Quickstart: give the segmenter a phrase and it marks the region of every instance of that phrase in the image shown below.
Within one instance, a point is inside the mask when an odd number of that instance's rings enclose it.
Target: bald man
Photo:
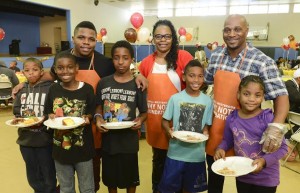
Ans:
[[[265,100],[274,100],[274,113],[275,117],[273,122],[278,123],[283,123],[287,115],[289,108],[288,94],[285,85],[281,79],[274,60],[267,56],[259,50],[245,41],[249,30],[248,22],[245,17],[241,15],[229,15],[224,22],[223,35],[223,39],[227,46],[215,52],[211,55],[210,62],[205,74],[205,82],[208,84],[214,84],[214,115],[212,127],[211,127],[206,149],[207,154],[208,174],[208,193],[221,193],[223,190],[224,177],[216,174],[211,171],[211,166],[214,161],[214,155],[215,151],[222,140],[225,122],[226,118],[233,110],[239,106],[237,99],[238,86],[242,78],[250,74],[259,76],[264,82],[266,89]],[[263,147],[263,151],[267,153],[276,151],[280,146],[285,132],[278,128],[268,127],[262,139]],[[234,155],[234,150],[229,150],[226,155]]]

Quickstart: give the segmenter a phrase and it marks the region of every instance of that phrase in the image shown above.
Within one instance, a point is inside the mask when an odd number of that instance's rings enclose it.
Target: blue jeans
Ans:
[[[76,171],[78,179],[80,193],[95,193],[94,186],[93,164],[92,158],[91,160],[84,162],[80,162],[73,164],[62,164],[59,162],[55,160],[55,164],[57,176],[60,186],[60,193],[76,193],[75,188],[75,171]]]
[[[42,147],[32,147],[20,146],[20,149],[21,153],[26,165],[26,170],[27,178],[29,185],[33,188],[35,193],[56,193],[56,175],[54,162],[52,158],[52,145],[48,145],[50,146]]]

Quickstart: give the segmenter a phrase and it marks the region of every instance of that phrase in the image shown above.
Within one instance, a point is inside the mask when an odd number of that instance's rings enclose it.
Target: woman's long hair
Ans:
[[[176,63],[178,56],[178,39],[176,35],[176,31],[171,21],[167,20],[159,20],[154,24],[152,33],[154,37],[154,33],[157,27],[162,25],[167,26],[170,28],[172,35],[172,43],[171,48],[167,55],[166,54],[165,59],[167,62],[167,70],[172,69],[176,70],[177,66],[177,63]]]

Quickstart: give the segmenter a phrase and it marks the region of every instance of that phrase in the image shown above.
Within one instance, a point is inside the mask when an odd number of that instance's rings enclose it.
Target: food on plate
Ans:
[[[237,173],[235,171],[228,168],[229,167],[224,167],[223,169],[216,171],[219,173],[225,175],[234,175]]]
[[[61,108],[57,108],[55,111],[55,116],[58,117],[63,117],[64,116],[63,109]]]
[[[21,124],[28,125],[32,124],[36,122],[39,122],[39,119],[36,117],[32,117],[30,118],[16,118],[11,121],[12,126],[13,125],[16,125]]]
[[[66,126],[70,126],[75,125],[75,123],[73,119],[71,118],[64,118],[66,119],[62,119],[62,125]]]
[[[190,141],[200,140],[200,138],[192,135],[188,135],[187,134],[186,139]]]
[[[24,118],[16,118],[12,120],[11,123],[12,125],[16,125],[24,122]]]

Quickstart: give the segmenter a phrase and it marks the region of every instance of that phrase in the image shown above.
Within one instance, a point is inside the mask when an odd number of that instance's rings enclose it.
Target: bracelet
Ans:
[[[96,119],[96,117],[100,116],[98,117],[102,118],[104,117],[100,114],[98,113],[97,113],[95,114],[94,115],[94,119]]]

